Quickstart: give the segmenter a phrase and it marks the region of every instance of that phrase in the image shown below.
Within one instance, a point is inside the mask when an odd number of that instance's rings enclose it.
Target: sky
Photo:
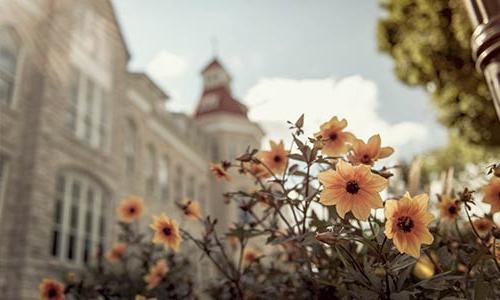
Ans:
[[[348,130],[365,139],[380,132],[382,144],[394,146],[398,157],[409,158],[423,151],[446,143],[446,132],[436,121],[436,112],[428,96],[419,88],[410,88],[398,81],[393,72],[393,62],[390,57],[377,51],[375,31],[377,20],[382,14],[376,1],[304,0],[211,0],[174,1],[168,0],[113,0],[114,5],[131,54],[130,70],[146,71],[171,97],[168,107],[172,110],[192,113],[202,91],[200,70],[216,55],[233,76],[233,91],[236,97],[249,106],[251,119],[261,123],[270,138],[283,138],[286,134],[286,120],[294,120],[304,112],[306,119],[306,132],[314,133],[319,125],[336,115],[349,121]]]

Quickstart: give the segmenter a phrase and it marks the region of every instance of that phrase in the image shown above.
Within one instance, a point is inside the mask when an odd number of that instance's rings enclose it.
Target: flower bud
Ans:
[[[317,240],[327,244],[335,244],[338,240],[337,241],[337,236],[334,232],[328,231],[327,232],[317,233],[316,232],[316,237],[315,237]]]

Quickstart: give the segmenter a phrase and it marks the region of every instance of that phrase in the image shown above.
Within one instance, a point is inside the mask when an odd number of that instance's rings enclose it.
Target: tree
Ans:
[[[381,5],[388,14],[378,22],[377,35],[379,49],[393,57],[395,61],[395,72],[398,78],[410,86],[422,86],[432,95],[432,99],[439,109],[439,119],[442,124],[450,128],[452,134],[464,139],[469,143],[490,146],[500,146],[500,122],[497,118],[492,99],[482,75],[476,69],[472,59],[470,46],[471,26],[461,0],[384,0]]]

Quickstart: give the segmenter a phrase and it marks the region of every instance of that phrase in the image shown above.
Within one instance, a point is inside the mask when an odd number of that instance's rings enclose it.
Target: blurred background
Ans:
[[[31,299],[42,274],[53,276],[99,262],[115,238],[114,214],[117,203],[122,197],[132,194],[145,198],[148,214],[166,210],[177,216],[175,204],[187,198],[199,201],[205,214],[216,215],[222,227],[228,228],[234,220],[245,220],[246,216],[234,206],[223,204],[222,194],[229,191],[250,189],[253,184],[244,178],[222,184],[215,181],[209,170],[209,163],[236,158],[248,148],[266,148],[269,139],[290,141],[287,121],[294,121],[304,112],[306,134],[317,133],[319,125],[335,116],[348,119],[348,130],[364,140],[377,133],[381,135],[383,146],[393,146],[396,151],[388,163],[401,166],[389,193],[401,194],[402,182],[408,182],[413,192],[449,191],[474,178],[473,188],[485,184],[485,168],[500,158],[500,124],[484,79],[476,70],[471,57],[470,38],[472,30],[460,0],[308,1],[278,1],[62,0],[0,0],[0,294],[9,299]]]
[[[294,120],[304,111],[308,128],[314,132],[320,123],[334,115],[347,118],[353,131],[365,139],[378,131],[385,142],[398,148],[398,155],[408,158],[420,151],[445,144],[447,140],[445,131],[436,121],[436,113],[422,88],[407,88],[394,75],[394,61],[378,51],[376,33],[377,19],[384,14],[376,1],[345,3],[341,1],[318,1],[313,4],[301,1],[274,1],[263,6],[246,1],[187,2],[165,1],[115,1],[116,9],[132,54],[131,68],[144,70],[172,95],[169,109],[192,113],[199,98],[200,68],[215,55],[219,56],[234,77],[233,88],[236,95],[249,107],[251,117],[262,124],[270,137],[277,138],[287,137],[285,120]]]

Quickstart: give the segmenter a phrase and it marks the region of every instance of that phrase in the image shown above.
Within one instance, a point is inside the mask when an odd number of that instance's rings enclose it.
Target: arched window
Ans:
[[[19,57],[20,47],[20,42],[13,30],[7,27],[0,27],[0,104],[11,105],[14,93],[16,72]]]
[[[95,79],[76,67],[72,66],[70,70],[70,82],[68,91],[67,122],[68,126],[78,138],[94,148],[107,151],[109,147],[110,133],[110,118],[109,114],[111,102],[110,99],[110,93]]]
[[[126,169],[127,173],[131,174],[135,172],[136,151],[137,147],[137,128],[135,124],[132,120],[127,120],[125,142],[125,151]]]
[[[155,194],[155,173],[156,157],[156,153],[155,149],[152,144],[147,147],[147,153],[145,169],[146,183],[146,195],[148,195],[148,197],[153,197]]]
[[[178,165],[176,171],[175,182],[174,187],[175,185],[175,200],[176,202],[180,202],[183,200],[184,194],[184,185],[183,187],[184,179],[184,173],[183,169],[181,165]]]
[[[202,206],[203,207],[205,207],[207,202],[207,195],[209,195],[209,190],[208,192],[207,187],[205,184],[201,184],[198,191],[197,201],[198,200]]]
[[[160,200],[163,201],[168,201],[169,196],[169,192],[168,183],[169,178],[168,173],[169,175],[168,168],[168,161],[167,157],[164,156],[160,158],[159,164],[158,175],[160,190]]]
[[[56,179],[53,219],[52,241],[50,252],[52,256],[61,260],[85,264],[89,263],[94,259],[96,254],[100,256],[105,252],[106,236],[106,217],[108,210],[109,195],[101,185],[91,178],[78,172],[62,172]]]
[[[5,197],[7,186],[8,166],[9,161],[8,161],[7,157],[3,155],[0,152],[0,219],[2,213],[4,197]]]
[[[195,178],[194,176],[190,176],[188,179],[187,193],[187,197],[191,200],[197,200],[195,199],[196,195],[196,190],[195,192],[196,187],[195,182]]]

